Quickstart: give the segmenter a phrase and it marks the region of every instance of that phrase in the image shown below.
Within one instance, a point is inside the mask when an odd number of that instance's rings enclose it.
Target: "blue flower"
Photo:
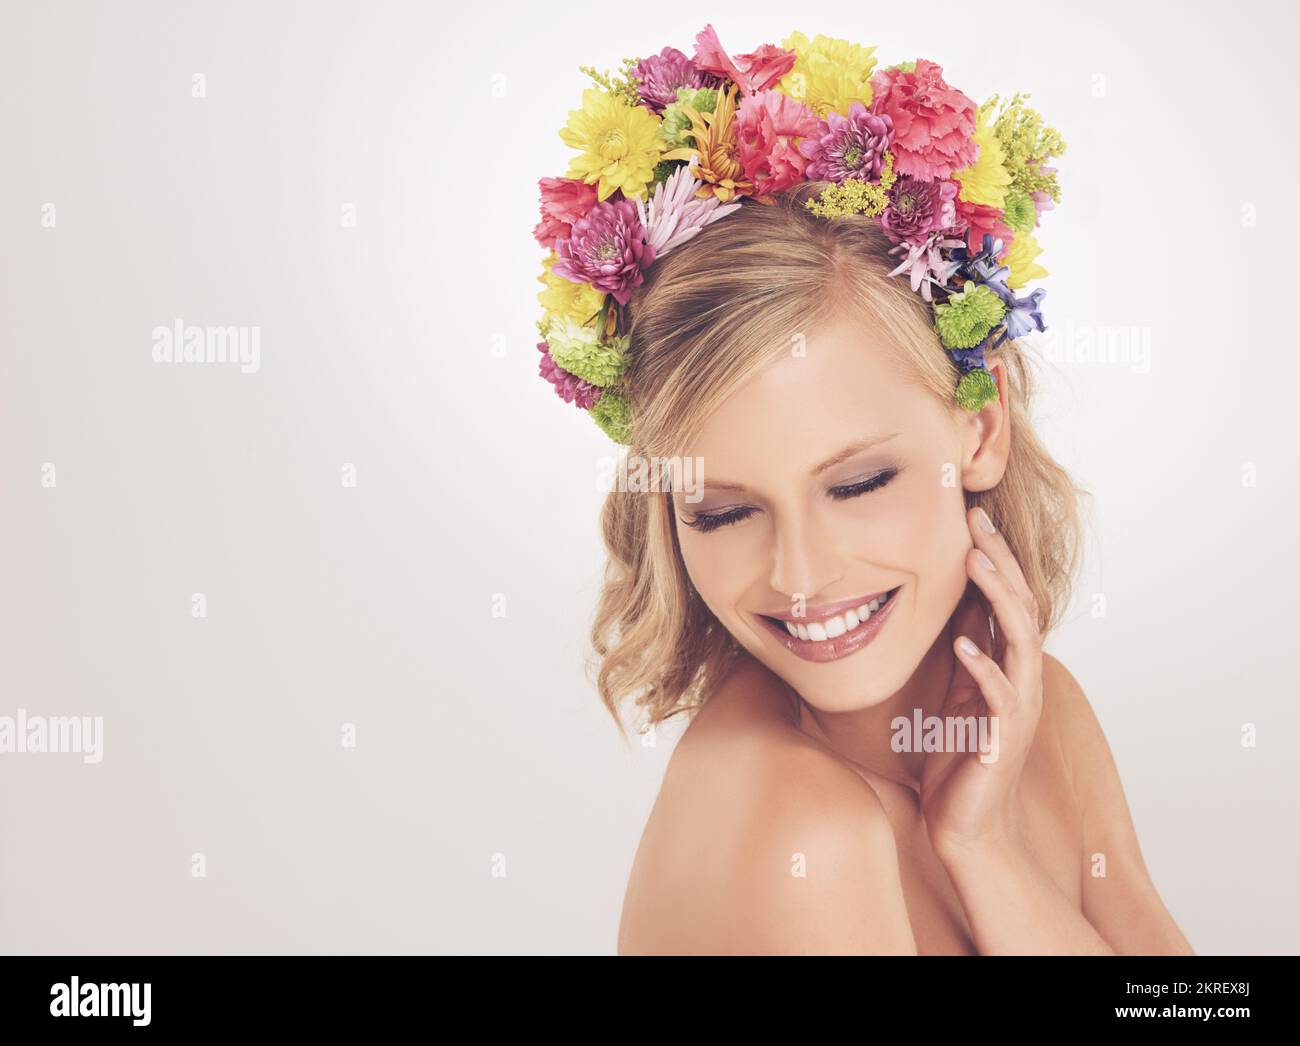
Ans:
[[[1004,283],[1010,275],[1010,269],[997,261],[997,256],[1003,249],[1002,240],[987,233],[983,235],[982,250],[973,254],[964,246],[950,252],[950,257],[956,264],[955,274],[967,280],[986,285],[998,295],[1010,309],[1014,301],[1014,292]]]
[[[1017,338],[1034,330],[1041,332],[1046,330],[1041,313],[1041,302],[1046,292],[1044,288],[1037,288],[1026,297],[1017,299],[1013,296],[1007,304],[1008,308],[1005,318],[1005,328],[994,347],[995,349],[1004,340]]]
[[[996,340],[989,347],[996,349],[1005,341],[1014,339],[1035,330],[1042,332],[1046,330],[1041,313],[1041,302],[1046,292],[1044,288],[1038,288],[1024,298],[1018,298],[1006,284],[1010,269],[998,263],[997,256],[1003,249],[1002,241],[987,233],[983,236],[981,251],[973,253],[963,246],[950,252],[950,256],[957,265],[955,274],[974,283],[986,285],[997,294],[1006,306],[1005,326],[1001,329]],[[979,346],[981,363],[984,346]],[[978,350],[962,350],[973,353]]]
[[[947,350],[963,375],[971,370],[980,369],[987,369],[984,353],[989,346],[994,332],[1000,328],[994,328],[981,343],[971,348]]]

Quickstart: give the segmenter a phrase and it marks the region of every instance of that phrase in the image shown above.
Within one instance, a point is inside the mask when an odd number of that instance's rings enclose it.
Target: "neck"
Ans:
[[[800,699],[805,722],[811,719],[811,726],[834,751],[869,771],[918,792],[926,755],[923,751],[897,752],[891,748],[892,721],[900,716],[912,721],[918,710],[922,718],[938,714],[945,702],[954,669],[954,660],[946,628],[937,638],[905,685],[888,700],[868,708],[839,713],[818,711]]]

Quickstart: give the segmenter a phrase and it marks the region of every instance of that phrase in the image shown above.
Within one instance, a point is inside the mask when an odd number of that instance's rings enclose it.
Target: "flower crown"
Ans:
[[[877,219],[899,263],[889,275],[905,276],[932,308],[935,327],[960,376],[954,399],[973,412],[998,395],[984,352],[1033,330],[1043,331],[1041,287],[1020,298],[1014,291],[1048,272],[1035,262],[1040,250],[1032,234],[1042,213],[1060,200],[1055,168],[1044,164],[1065,151],[1065,143],[1018,94],[999,105],[997,94],[980,106],[944,81],[941,66],[923,59],[876,70],[875,48],[795,31],[778,46],[766,43],[750,54],[728,56],[710,24],[697,35],[693,59],[670,46],[646,59],[624,59],[617,77],[580,67],[595,82],[558,134],[576,152],[565,177],[541,178],[541,218],[533,234],[547,253],[541,278],[540,373],[564,400],[587,410],[611,439],[626,444],[631,426],[624,379],[629,365],[629,337],[619,333],[621,310],[652,264],[743,203],[774,204],[776,194],[808,180],[831,183],[805,205],[822,218],[858,214]]]

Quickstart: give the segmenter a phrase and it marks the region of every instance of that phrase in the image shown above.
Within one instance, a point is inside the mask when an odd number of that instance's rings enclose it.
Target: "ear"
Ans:
[[[964,489],[971,491],[989,490],[1000,482],[1005,472],[1010,453],[1010,393],[1007,365],[1001,357],[990,354],[986,359],[987,366],[997,384],[998,398],[987,403],[979,412],[967,416],[963,438],[963,458],[962,481]]]

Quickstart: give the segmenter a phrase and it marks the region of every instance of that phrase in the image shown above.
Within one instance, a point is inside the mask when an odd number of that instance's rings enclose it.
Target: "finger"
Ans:
[[[977,547],[982,549],[992,559],[998,570],[1008,578],[1013,589],[1036,621],[1038,613],[1036,601],[1026,580],[1022,569],[1001,532],[997,530],[986,510],[978,506],[968,511],[968,524]]]
[[[954,643],[954,651],[979,687],[992,714],[1000,716],[1014,716],[1018,706],[1017,693],[1007,676],[997,664],[977,647],[969,637],[961,634]]]
[[[959,610],[954,614],[963,613],[963,622],[970,621],[970,630],[966,633],[987,653],[993,653],[997,634],[994,629],[994,610],[991,602],[974,580],[970,578],[968,569],[967,588],[959,604]],[[949,638],[955,638],[957,631],[952,631]]]
[[[991,626],[993,611],[991,604],[975,582],[968,578],[966,592],[954,618],[952,636],[963,633],[972,638],[984,653],[993,655],[993,634]]]
[[[948,636],[950,643],[963,633],[972,638],[985,653],[992,652],[989,623],[992,611],[987,601],[973,581],[968,580],[966,590],[950,618]],[[974,680],[959,659],[954,661],[954,675],[951,685],[975,687]]]
[[[1041,638],[1036,621],[1031,619],[1029,609],[1013,589],[1008,579],[981,555],[981,549],[973,549],[967,554],[968,569],[973,579],[990,602],[996,619],[995,628],[1005,644],[1001,651],[1008,676],[1019,684],[1030,681],[1035,664],[1041,665]]]

